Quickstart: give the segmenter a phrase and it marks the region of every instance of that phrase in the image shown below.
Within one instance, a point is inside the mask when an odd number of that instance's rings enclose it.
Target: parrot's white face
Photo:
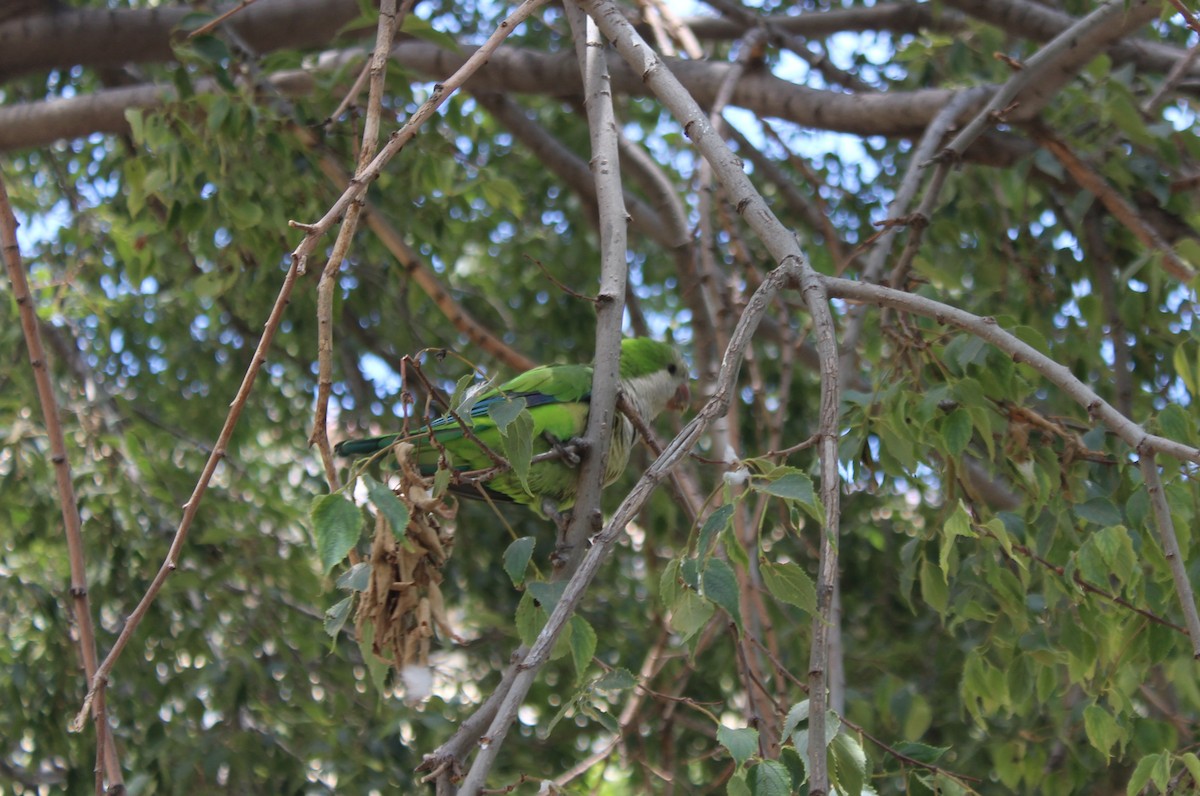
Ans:
[[[636,376],[622,380],[622,390],[645,421],[652,422],[654,418],[668,408],[678,410],[686,407],[690,399],[688,370],[681,357],[664,368],[654,371],[648,374]]]

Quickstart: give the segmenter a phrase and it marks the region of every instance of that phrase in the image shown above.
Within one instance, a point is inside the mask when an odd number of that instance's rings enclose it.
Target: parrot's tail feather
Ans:
[[[374,453],[387,448],[399,437],[395,434],[369,438],[346,440],[336,445],[334,451],[337,456],[356,456]]]

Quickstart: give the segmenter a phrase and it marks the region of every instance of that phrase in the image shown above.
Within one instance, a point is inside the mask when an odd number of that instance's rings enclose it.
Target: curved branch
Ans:
[[[1120,412],[1074,375],[1069,368],[1056,362],[1049,357],[1000,327],[993,318],[980,316],[936,300],[890,288],[833,277],[821,277],[830,296],[884,306],[933,319],[939,323],[951,325],[970,332],[1011,356],[1015,362],[1027,364],[1083,407],[1094,420],[1102,421],[1134,450],[1147,450],[1169,455],[1179,459],[1200,464],[1200,450],[1161,436],[1147,433],[1140,425]]]

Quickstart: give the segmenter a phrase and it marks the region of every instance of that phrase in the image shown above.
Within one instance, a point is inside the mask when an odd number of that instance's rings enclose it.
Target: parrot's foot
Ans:
[[[581,462],[581,455],[586,449],[587,445],[586,441],[581,438],[573,438],[565,444],[555,439],[551,439],[550,444],[559,457],[561,461],[571,468],[577,468]]]

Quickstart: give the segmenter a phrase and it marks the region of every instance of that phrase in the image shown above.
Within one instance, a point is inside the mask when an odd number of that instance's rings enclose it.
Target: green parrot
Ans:
[[[463,420],[470,422],[472,434],[494,451],[503,453],[500,431],[488,408],[507,399],[522,398],[533,422],[532,453],[535,457],[585,435],[593,370],[590,365],[550,365],[534,368],[482,394]],[[620,390],[648,423],[667,408],[682,409],[689,399],[687,366],[679,352],[670,345],[647,338],[623,338],[619,368]],[[405,436],[394,434],[340,442],[334,449],[339,456],[361,456],[374,454],[401,440],[416,445],[415,457],[422,471],[430,474],[437,468],[443,449],[456,471],[484,470],[495,465],[490,456],[465,434],[458,421],[447,415]],[[528,492],[513,471],[499,472],[483,486],[492,498],[527,505],[543,516],[556,518],[575,503],[579,470],[561,457],[532,463],[528,475]],[[632,422],[618,411],[604,479],[605,486],[613,482],[625,469],[636,434]],[[466,484],[459,492],[470,497],[482,497],[475,488]]]

